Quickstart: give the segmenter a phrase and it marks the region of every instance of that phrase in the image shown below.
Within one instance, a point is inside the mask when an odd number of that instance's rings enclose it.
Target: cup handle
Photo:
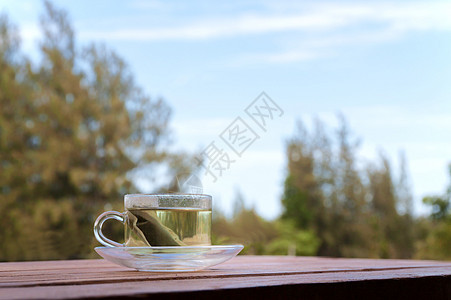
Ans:
[[[105,246],[110,247],[124,247],[124,244],[121,244],[110,239],[109,239],[103,235],[102,228],[104,222],[110,219],[114,219],[119,221],[124,224],[125,224],[126,218],[126,214],[115,211],[107,211],[98,216],[94,224],[94,234],[96,238],[99,242]]]

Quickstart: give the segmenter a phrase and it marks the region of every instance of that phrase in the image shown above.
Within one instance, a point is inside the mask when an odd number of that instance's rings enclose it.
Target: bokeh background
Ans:
[[[194,174],[205,192],[214,196],[213,242],[217,244],[244,243],[246,254],[315,255],[355,257],[451,259],[451,168],[451,60],[450,56],[451,4],[446,1],[298,1],[233,1],[225,3],[162,1],[0,1],[0,260],[65,259],[95,257],[92,226],[97,214],[110,209],[123,210],[122,198],[125,193],[177,191]],[[220,136],[239,116],[260,137],[240,155],[235,154]],[[262,130],[245,110],[264,91],[283,112],[266,117],[267,126]],[[219,171],[205,154],[213,142],[234,161]],[[119,224],[108,224],[108,235],[121,240],[122,230]]]

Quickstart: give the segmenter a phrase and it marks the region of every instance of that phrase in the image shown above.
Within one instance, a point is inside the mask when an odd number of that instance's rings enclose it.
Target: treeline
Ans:
[[[98,244],[94,241],[92,229],[96,216],[106,209],[123,210],[122,198],[125,193],[139,192],[131,179],[140,168],[151,169],[165,164],[174,174],[189,167],[188,156],[167,152],[169,129],[170,109],[163,100],[149,99],[134,82],[133,77],[124,61],[115,53],[102,45],[93,44],[82,48],[77,46],[73,30],[66,13],[45,2],[45,11],[40,24],[43,37],[39,45],[39,61],[33,60],[20,52],[20,39],[17,28],[11,23],[6,15],[0,16],[0,261],[81,258],[93,255],[93,247]],[[123,236],[121,226],[112,226],[109,234],[119,239]]]
[[[295,135],[286,144],[287,172],[281,203],[284,211],[278,220],[269,223],[258,216],[254,209],[245,208],[241,196],[236,197],[238,205],[233,217],[228,219],[220,215],[214,219],[214,236],[218,242],[240,242],[246,245],[245,253],[262,254],[288,254],[345,257],[451,259],[451,222],[450,205],[451,187],[441,196],[426,197],[423,201],[433,209],[430,217],[416,217],[412,214],[413,208],[405,157],[401,153],[399,170],[395,172],[387,156],[381,153],[377,162],[365,162],[358,155],[358,140],[353,138],[344,118],[340,116],[340,125],[334,135],[329,133],[318,119],[310,131],[300,121]]]
[[[39,43],[39,60],[32,60],[20,51],[20,38],[17,29],[4,14],[0,18],[0,261],[85,258],[94,256],[93,247],[97,245],[92,230],[94,220],[100,212],[111,209],[123,210],[122,195],[140,191],[133,183],[132,176],[141,170],[166,169],[170,179],[177,174],[189,174],[195,162],[188,154],[168,152],[170,144],[170,109],[163,100],[150,99],[135,83],[126,63],[115,53],[104,46],[95,44],[79,48],[66,13],[45,2],[45,11],[40,24],[43,38]],[[287,172],[282,199],[283,213],[276,221],[263,220],[252,208],[246,208],[244,199],[238,194],[233,218],[226,218],[216,211],[213,226],[213,242],[219,244],[237,242],[245,244],[244,254],[323,255],[353,257],[428,258],[451,259],[451,244],[450,189],[442,195],[432,195],[424,200],[433,209],[429,218],[417,218],[412,215],[412,200],[404,158],[398,172],[394,172],[388,158],[381,154],[377,162],[365,163],[357,156],[357,145],[343,119],[336,134],[330,136],[319,121],[310,132],[300,122],[296,135],[286,143]],[[107,227],[107,235],[118,241],[123,237],[123,227],[117,224]]]

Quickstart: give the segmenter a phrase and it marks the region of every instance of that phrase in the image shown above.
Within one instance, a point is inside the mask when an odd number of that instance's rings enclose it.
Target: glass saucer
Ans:
[[[157,247],[96,247],[95,250],[99,255],[111,262],[127,267],[136,269],[140,271],[165,272],[181,272],[196,271],[222,263],[234,257],[243,249],[243,245],[213,245],[211,246],[179,246]]]

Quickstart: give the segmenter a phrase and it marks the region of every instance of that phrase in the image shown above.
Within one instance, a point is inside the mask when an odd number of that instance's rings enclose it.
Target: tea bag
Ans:
[[[126,246],[141,247],[150,247],[150,245],[147,240],[144,234],[137,225],[138,220],[136,216],[132,213],[128,213],[127,216],[129,220],[130,228],[130,229],[133,233],[137,235],[138,239],[131,244],[130,245],[130,241],[126,241]]]
[[[169,228],[163,225],[157,217],[156,212],[152,211],[135,210],[133,214],[136,220],[130,220],[134,226],[133,226],[132,230],[139,236],[142,241],[146,242],[148,246],[183,246],[185,245],[173,231]]]

